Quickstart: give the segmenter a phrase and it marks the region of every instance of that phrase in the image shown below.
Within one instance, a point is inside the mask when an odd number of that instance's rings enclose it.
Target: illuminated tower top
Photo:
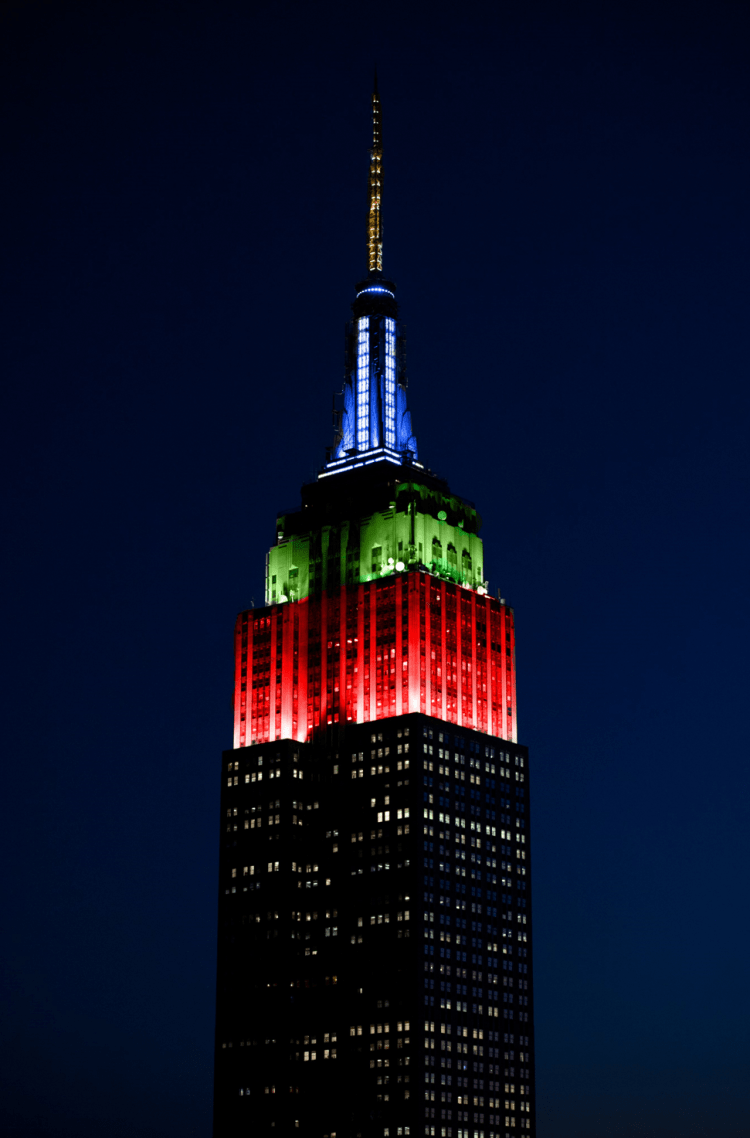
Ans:
[[[302,486],[300,506],[277,514],[275,537],[266,559],[265,607],[240,614],[236,628],[235,747],[244,747],[280,739],[319,740],[334,724],[360,724],[419,712],[433,718],[515,742],[517,735],[513,614],[502,598],[489,596],[480,517],[473,503],[452,493],[448,483],[419,461],[406,400],[404,339],[393,282],[376,266],[357,286],[347,331],[344,385],[335,414],[336,439],[317,478]],[[368,184],[368,256],[382,266],[382,145],[378,89],[373,92],[373,139]]]
[[[369,462],[380,460],[397,464],[417,462],[417,446],[406,401],[405,335],[399,322],[395,283],[383,275],[382,202],[383,172],[382,117],[376,75],[372,99],[373,138],[369,164],[367,228],[368,246],[368,276],[357,284],[352,310],[355,319],[347,326],[344,384],[339,407],[335,411],[335,435],[332,457],[321,473],[323,477]]]

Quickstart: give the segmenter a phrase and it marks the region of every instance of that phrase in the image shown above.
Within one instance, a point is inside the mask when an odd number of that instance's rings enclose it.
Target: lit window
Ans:
[[[386,317],[385,350],[385,396],[384,400],[385,420],[385,445],[395,449],[396,442],[395,425],[396,397],[396,351],[395,320]]]
[[[356,432],[357,448],[363,450],[369,448],[369,392],[370,372],[369,349],[369,317],[361,317],[358,322],[358,339],[356,404],[357,408],[356,423]]]

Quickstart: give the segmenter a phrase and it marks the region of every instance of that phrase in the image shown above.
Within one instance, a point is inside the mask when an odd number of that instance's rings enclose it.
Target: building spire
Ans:
[[[363,464],[362,454],[367,453],[366,462],[385,461],[399,465],[418,462],[417,441],[412,431],[411,416],[407,406],[407,380],[405,368],[405,334],[399,322],[395,283],[384,276],[382,254],[382,146],[380,102],[376,72],[372,96],[373,120],[373,141],[370,156],[368,187],[368,275],[357,283],[352,309],[354,319],[347,329],[345,357],[345,375],[343,389],[334,403],[334,435],[333,454],[320,478]]]
[[[383,175],[382,146],[381,106],[378,92],[377,71],[375,70],[372,100],[373,130],[373,140],[370,158],[368,189],[368,268],[370,273],[383,271],[383,253],[381,204]]]

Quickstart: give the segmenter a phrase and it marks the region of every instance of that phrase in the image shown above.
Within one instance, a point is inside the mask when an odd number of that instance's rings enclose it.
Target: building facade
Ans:
[[[302,488],[300,510],[277,517],[276,538],[267,558],[265,607],[240,613],[235,626],[234,747],[223,755],[215,1076],[215,1138],[297,1133],[316,1138],[393,1138],[404,1135],[450,1138],[500,1138],[535,1133],[529,778],[528,751],[517,742],[514,616],[504,599],[489,596],[477,510],[420,462],[407,404],[404,340],[393,283],[383,275],[381,110],[375,87],[367,224],[368,276],[357,285],[347,337],[345,381],[335,419],[335,440],[316,482]]]

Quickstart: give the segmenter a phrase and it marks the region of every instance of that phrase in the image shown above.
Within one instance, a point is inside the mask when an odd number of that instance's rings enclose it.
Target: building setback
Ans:
[[[345,381],[335,418],[335,440],[316,482],[303,487],[300,510],[279,516],[266,568],[266,606],[238,614],[235,630],[234,748],[223,754],[215,1075],[215,1138],[295,1133],[316,1138],[393,1138],[404,1135],[449,1138],[500,1138],[535,1133],[530,834],[528,751],[517,742],[514,611],[487,591],[479,516],[473,504],[457,496],[420,461],[406,401],[405,350],[393,283],[382,274],[383,164],[380,100],[375,86],[368,195],[368,275],[357,286],[347,338]]]

